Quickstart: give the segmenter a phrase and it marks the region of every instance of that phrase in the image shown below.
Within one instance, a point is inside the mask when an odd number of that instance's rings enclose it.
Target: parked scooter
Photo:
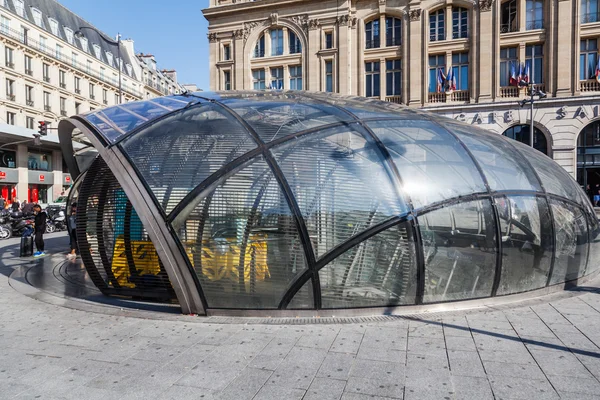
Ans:
[[[33,229],[33,220],[28,217],[24,217],[21,212],[14,212],[10,214],[9,220],[12,230],[12,236],[21,236],[30,229]]]
[[[66,219],[65,213],[62,209],[57,212],[50,215],[46,223],[46,233],[50,233],[67,230]]]
[[[3,209],[1,210],[0,211],[0,240],[7,239],[11,237],[12,237],[12,227],[9,220],[10,218],[10,213],[7,209]]]

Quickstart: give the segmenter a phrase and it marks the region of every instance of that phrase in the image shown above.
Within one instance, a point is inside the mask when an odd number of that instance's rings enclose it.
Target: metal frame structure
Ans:
[[[545,288],[550,286],[557,251],[556,235],[558,230],[552,208],[551,201],[559,201],[580,212],[586,219],[586,262],[578,280],[588,272],[592,244],[600,232],[597,221],[590,206],[580,200],[586,198],[571,178],[572,198],[550,192],[521,148],[504,138],[493,139],[503,141],[526,166],[528,179],[535,180],[541,190],[493,190],[484,169],[470,147],[453,131],[453,124],[435,120],[428,115],[388,104],[376,102],[298,92],[282,93],[227,92],[222,94],[202,93],[175,96],[182,106],[166,108],[163,114],[150,119],[141,118],[130,130],[122,129],[101,111],[60,121],[59,136],[68,167],[75,179],[82,173],[73,154],[72,140],[76,140],[96,149],[129,199],[129,216],[135,210],[155,247],[184,313],[206,314],[208,310],[213,314],[219,311],[210,306],[184,244],[175,231],[174,226],[183,224],[186,215],[199,204],[200,199],[210,197],[205,207],[210,203],[211,190],[259,158],[264,159],[290,210],[302,246],[307,268],[290,282],[277,307],[283,314],[296,295],[308,282],[312,283],[313,310],[323,310],[319,271],[345,253],[379,234],[402,224],[410,227],[416,266],[416,305],[424,304],[426,273],[426,264],[419,217],[434,211],[472,201],[488,201],[493,212],[495,272],[489,297],[495,297],[502,278],[503,264],[503,242],[498,199],[508,196],[541,198],[549,212],[552,241],[552,254]],[[316,257],[307,224],[288,178],[274,156],[272,150],[305,137],[335,128],[346,129],[363,138],[378,156],[395,190],[396,200],[406,206],[406,211],[370,225]],[[168,118],[172,118],[187,110],[202,109],[207,106],[212,107],[230,120],[241,126],[254,142],[255,148],[236,156],[233,152],[224,164],[186,193],[170,212],[166,212],[167,197],[159,201],[124,147],[123,143]],[[381,121],[406,121],[413,118],[430,123],[450,136],[467,155],[483,182],[484,190],[441,200],[415,207],[409,193],[402,189],[404,185],[401,173],[386,145],[370,127],[368,122]],[[257,98],[257,108],[268,111],[270,103],[260,104],[260,98],[270,96],[291,106],[301,101],[321,110],[341,116],[340,120],[295,131],[265,142],[257,130],[230,106],[235,99]],[[247,232],[241,250],[241,261],[246,255]],[[99,119],[107,131],[120,133],[115,136],[108,135],[98,123]],[[113,108],[134,115],[121,105]],[[261,193],[254,202],[256,206],[260,200]],[[356,112],[368,115],[362,119]],[[461,129],[473,130],[463,124]],[[396,303],[382,306],[396,307]],[[132,262],[131,254],[127,254],[128,260]],[[201,222],[200,231],[205,228]]]

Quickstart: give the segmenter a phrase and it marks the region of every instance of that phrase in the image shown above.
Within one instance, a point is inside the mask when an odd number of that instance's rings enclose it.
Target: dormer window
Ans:
[[[14,3],[15,9],[18,15],[22,17],[24,17],[24,5],[23,0],[15,0]]]
[[[50,28],[53,35],[57,36],[59,35],[58,28],[58,21],[52,18],[49,18]]]
[[[65,26],[64,28],[65,34],[67,41],[69,44],[73,44],[73,40],[74,34],[73,30]]]
[[[101,47],[97,44],[93,44],[94,53],[96,57],[96,58],[101,59]]]
[[[78,39],[80,39],[81,47],[83,51],[88,52],[89,52],[88,47],[88,39],[82,36]]]
[[[42,15],[41,11],[33,7],[31,7],[31,10],[33,15],[34,21],[36,25],[42,27]]]
[[[108,52],[105,52],[108,64],[111,66],[113,66],[113,54],[111,52],[107,51]]]

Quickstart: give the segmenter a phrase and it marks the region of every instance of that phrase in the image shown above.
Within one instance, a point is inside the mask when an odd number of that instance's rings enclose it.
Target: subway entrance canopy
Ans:
[[[445,118],[387,103],[311,92],[249,92],[195,93],[127,103],[61,121],[59,132],[64,155],[73,154],[72,140],[87,144],[88,151],[66,156],[67,166],[77,180],[71,196],[78,202],[77,234],[82,260],[93,282],[104,294],[180,302],[183,313],[227,313],[279,315],[337,313],[344,308],[377,314],[399,307],[502,296],[558,285],[594,274],[599,267],[598,220],[585,194],[567,172],[542,153],[501,136]]]

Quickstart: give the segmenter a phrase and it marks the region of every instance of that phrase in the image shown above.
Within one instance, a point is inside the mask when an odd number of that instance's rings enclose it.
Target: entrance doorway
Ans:
[[[600,120],[589,124],[581,131],[578,138],[577,157],[577,181],[585,190],[593,203],[593,196],[600,188]]]
[[[48,191],[51,185],[31,184],[28,189],[28,202],[33,203],[39,203],[48,204]]]
[[[526,145],[530,146],[530,125],[517,125],[507,129],[503,134],[505,136],[518,141]],[[546,155],[549,155],[548,143],[546,137],[542,131],[534,127],[534,148],[539,151]]]

